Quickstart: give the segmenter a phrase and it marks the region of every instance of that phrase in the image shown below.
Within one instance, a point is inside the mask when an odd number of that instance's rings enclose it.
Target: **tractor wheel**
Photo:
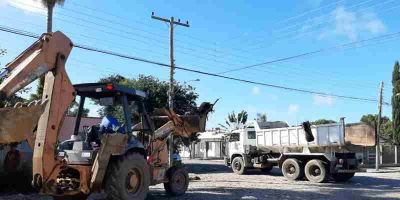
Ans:
[[[246,173],[246,169],[244,165],[244,162],[242,157],[235,157],[232,162],[231,165],[233,172],[237,174],[242,175]]]
[[[286,179],[291,180],[289,181],[299,180],[303,178],[304,176],[304,169],[300,163],[300,161],[296,159],[292,158],[288,158],[283,162],[281,170]]]
[[[107,195],[107,199],[116,200],[143,199],[145,199],[149,190],[150,178],[149,166],[144,158],[142,154],[136,153],[130,153],[109,164],[108,172],[107,173],[104,188]]]
[[[167,194],[171,196],[179,196],[183,195],[187,191],[189,183],[189,176],[187,171],[184,166],[174,166],[169,169],[167,173],[168,181],[167,183],[164,183],[164,187]]]
[[[261,172],[265,173],[269,173],[273,168],[273,165],[269,165],[269,166],[264,168],[260,168]]]
[[[309,181],[317,183],[321,183],[326,181],[328,177],[328,173],[326,167],[322,161],[317,159],[312,160],[308,161],[305,167],[305,174],[306,176]]]
[[[355,173],[335,173],[337,174],[332,174],[332,178],[333,178],[335,182],[345,182],[349,180],[353,177],[354,177]]]

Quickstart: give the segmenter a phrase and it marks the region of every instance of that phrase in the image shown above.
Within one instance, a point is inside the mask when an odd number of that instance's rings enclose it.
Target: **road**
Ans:
[[[199,176],[200,180],[190,182],[189,189],[184,196],[177,198],[173,198],[166,196],[162,185],[152,186],[148,198],[150,200],[178,199],[183,200],[188,199],[192,200],[231,199],[311,199],[333,199],[337,200],[350,199],[400,199],[400,168],[394,173],[358,173],[351,181],[344,183],[334,183],[332,182],[317,184],[306,181],[299,181],[293,182],[285,180],[278,168],[273,169],[269,174],[262,173],[257,170],[251,171],[249,175],[237,175],[231,172],[229,168],[225,167],[221,161],[211,161],[187,160],[185,162],[190,172],[190,177]],[[27,195],[17,194],[0,196],[0,199],[9,200],[25,200],[37,199],[46,200],[51,199],[34,194]],[[90,195],[90,200],[104,200],[104,195],[100,194]]]
[[[300,181],[292,182],[285,179],[279,169],[275,168],[269,173],[262,173],[257,170],[251,171],[250,175],[236,175],[228,168],[224,166],[221,161],[186,161],[188,167],[190,171],[195,173],[190,176],[199,176],[201,180],[191,182],[187,194],[179,199],[277,199],[333,199],[337,200],[350,199],[400,199],[400,169],[395,173],[359,173],[347,183],[337,183],[331,182],[318,184],[307,181]],[[152,193],[149,199],[168,199],[163,193],[163,188],[159,186],[152,188]]]

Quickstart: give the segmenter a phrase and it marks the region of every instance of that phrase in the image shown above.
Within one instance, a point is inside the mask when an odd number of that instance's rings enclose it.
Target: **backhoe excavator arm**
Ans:
[[[36,136],[34,148],[33,165],[34,184],[38,187],[42,187],[42,183],[49,179],[58,161],[55,158],[55,146],[64,116],[65,112],[75,97],[75,91],[65,71],[65,63],[72,49],[73,45],[69,38],[60,32],[55,32],[50,34],[45,34],[37,41],[14,60],[8,64],[4,70],[0,75],[3,81],[0,85],[0,98],[5,98],[9,97],[37,79],[44,75],[45,81],[41,103],[35,103],[36,106],[32,106],[25,107],[21,105],[16,108],[4,108],[0,109],[0,143],[19,142],[23,140],[32,138],[33,132],[36,129]]]

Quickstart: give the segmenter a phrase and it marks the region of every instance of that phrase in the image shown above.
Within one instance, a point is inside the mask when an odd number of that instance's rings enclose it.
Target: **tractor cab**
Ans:
[[[103,143],[101,139],[104,135],[115,134],[126,136],[128,140],[125,148],[144,148],[142,142],[133,135],[132,132],[147,132],[151,133],[153,128],[152,123],[146,110],[144,101],[146,100],[147,94],[142,91],[111,83],[90,83],[86,84],[80,84],[74,85],[76,92],[76,96],[80,97],[74,130],[69,140],[63,141],[58,145],[57,149],[59,158],[66,161],[69,164],[90,165],[94,161],[97,151]],[[116,124],[113,124],[113,129],[103,129],[100,125],[95,125],[85,130],[83,134],[78,132],[80,125],[85,103],[87,99],[90,99],[102,106],[106,109],[119,111],[124,115],[118,117],[120,121]],[[117,120],[117,116],[110,116],[114,119]],[[135,126],[135,124],[141,124],[141,126]]]

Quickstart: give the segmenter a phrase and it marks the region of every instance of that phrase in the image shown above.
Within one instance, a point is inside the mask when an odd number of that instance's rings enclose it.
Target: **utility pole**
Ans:
[[[186,23],[181,23],[181,20],[175,21],[173,16],[169,19],[156,16],[154,12],[152,12],[152,14],[151,18],[154,19],[168,23],[170,31],[169,35],[170,43],[170,81],[169,86],[168,99],[169,109],[172,110],[174,109],[173,103],[174,95],[174,73],[175,68],[174,51],[174,26],[177,25],[187,27],[189,27],[189,23],[187,20]],[[172,133],[171,135],[168,142],[169,142],[169,165],[173,167],[173,153],[174,147],[173,142],[173,138]]]
[[[382,81],[380,85],[379,99],[378,108],[378,117],[376,131],[377,129],[376,136],[376,161],[375,170],[378,171],[379,171],[380,157],[380,137],[379,139],[380,134],[381,118],[382,111],[383,97],[384,82]]]

